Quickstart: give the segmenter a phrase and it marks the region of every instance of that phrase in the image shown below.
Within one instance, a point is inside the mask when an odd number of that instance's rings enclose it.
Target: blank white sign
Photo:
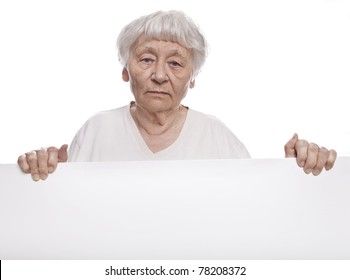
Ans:
[[[72,163],[60,164],[57,171],[45,181],[33,182],[30,177],[21,173],[16,165],[0,165],[0,259],[187,259],[350,259],[350,158],[339,158],[334,169],[319,176],[306,175],[296,164],[294,159],[243,160],[170,161],[87,163]]]

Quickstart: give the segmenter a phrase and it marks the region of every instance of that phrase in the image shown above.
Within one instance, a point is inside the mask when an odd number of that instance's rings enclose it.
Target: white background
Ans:
[[[122,27],[139,16],[159,10],[179,9],[184,11],[196,21],[204,32],[210,44],[210,53],[206,64],[196,81],[196,87],[190,91],[183,103],[197,110],[214,115],[223,121],[245,143],[253,158],[284,157],[283,144],[297,131],[301,138],[338,150],[338,155],[350,155],[350,127],[348,123],[350,113],[347,96],[350,92],[350,1],[333,0],[295,0],[197,1],[179,0],[175,1],[137,0],[120,1],[104,0],[71,0],[49,1],[2,0],[0,4],[0,163],[15,163],[21,153],[44,146],[69,144],[76,132],[87,119],[96,112],[126,105],[132,98],[128,84],[121,80],[121,66],[118,61],[115,49],[115,41]]]

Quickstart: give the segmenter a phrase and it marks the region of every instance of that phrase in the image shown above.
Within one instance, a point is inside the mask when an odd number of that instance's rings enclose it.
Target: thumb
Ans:
[[[68,150],[68,146],[69,145],[66,144],[62,145],[58,151],[58,161],[61,162],[66,162],[68,159],[68,153],[67,148]]]
[[[298,140],[298,136],[297,133],[294,133],[293,137],[286,143],[284,147],[285,151],[285,157],[296,157],[296,153],[295,146]]]

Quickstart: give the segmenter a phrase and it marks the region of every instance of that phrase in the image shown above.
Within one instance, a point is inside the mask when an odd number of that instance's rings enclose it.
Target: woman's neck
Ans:
[[[150,136],[162,135],[169,133],[171,134],[176,131],[181,131],[184,122],[186,118],[187,108],[181,105],[177,108],[173,110],[158,112],[149,112],[143,108],[139,107],[136,103],[132,102],[130,107],[130,111],[133,118],[136,124],[142,135],[145,133]]]

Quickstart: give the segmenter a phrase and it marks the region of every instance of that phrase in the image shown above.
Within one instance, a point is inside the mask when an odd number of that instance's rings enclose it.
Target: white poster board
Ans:
[[[16,165],[0,165],[0,259],[195,259],[350,259],[350,158],[339,158],[334,169],[319,176],[306,175],[296,164],[294,159],[242,160],[174,161],[87,163],[72,163],[60,164],[57,171],[45,181],[33,182],[30,177],[21,173]]]

